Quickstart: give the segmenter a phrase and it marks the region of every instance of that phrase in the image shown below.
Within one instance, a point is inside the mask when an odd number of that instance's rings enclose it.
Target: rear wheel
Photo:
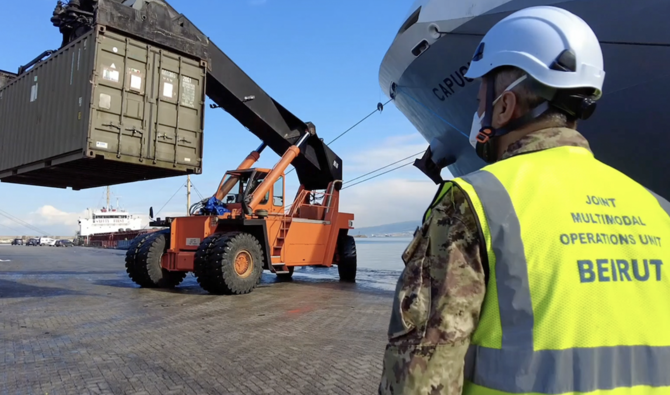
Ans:
[[[287,269],[288,273],[277,273],[277,279],[280,281],[288,281],[292,280],[292,276],[294,272],[294,267],[292,266],[288,267],[286,267],[286,271]]]
[[[137,237],[131,244],[126,256],[126,269],[131,279],[136,283],[142,287],[151,288],[173,288],[182,282],[187,273],[170,271],[163,268],[161,264],[162,257],[169,247],[169,230],[165,231],[160,231]]]
[[[260,281],[264,264],[263,250],[261,245],[253,235],[242,232],[229,232],[216,234],[205,239],[201,244],[196,254],[195,267],[195,274],[200,285],[203,289],[212,294],[245,294],[251,292]]]
[[[357,267],[357,256],[355,240],[352,236],[346,235],[348,236],[343,237],[338,245],[338,253],[339,257],[338,266],[338,270],[341,281],[350,282],[355,282]]]

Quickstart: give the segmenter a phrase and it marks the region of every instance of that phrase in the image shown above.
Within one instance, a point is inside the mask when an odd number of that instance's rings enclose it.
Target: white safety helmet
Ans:
[[[474,79],[482,77],[495,68],[502,66],[514,66],[523,70],[541,84],[558,89],[575,88],[591,88],[596,89],[592,97],[595,101],[601,97],[605,75],[601,48],[594,32],[584,20],[568,11],[553,6],[534,6],[517,11],[498,22],[487,33],[479,44],[465,77]]]

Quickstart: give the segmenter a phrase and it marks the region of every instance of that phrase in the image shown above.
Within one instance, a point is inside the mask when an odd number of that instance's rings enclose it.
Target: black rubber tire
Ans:
[[[348,282],[355,282],[357,267],[357,257],[356,246],[354,237],[347,235],[338,243],[339,262],[338,263],[338,271],[341,281]]]
[[[243,294],[249,293],[259,284],[264,265],[264,256],[262,246],[253,235],[242,232],[228,232],[213,235],[207,238],[200,245],[196,253],[194,273],[201,287],[209,293],[218,295]],[[252,260],[249,274],[245,277],[239,275],[235,269],[235,259],[240,251],[247,251]]]
[[[142,234],[137,236],[132,240],[126,253],[125,263],[126,271],[130,279],[137,284],[141,286],[146,282],[143,278],[141,273],[136,268],[137,255],[141,246],[150,234]]]
[[[166,252],[169,247],[170,230],[165,230],[148,234],[140,240],[135,249],[133,259],[129,260],[127,256],[131,254],[130,248],[127,254],[126,266],[128,274],[133,281],[142,287],[147,288],[173,288],[181,283],[186,276],[187,272],[177,272],[167,270],[161,267],[161,261],[162,255]],[[132,248],[135,242],[134,240],[130,247]]]
[[[292,266],[287,268],[289,273],[276,273],[278,281],[290,281],[292,280],[292,276],[294,272],[294,267]]]
[[[208,265],[209,257],[217,240],[221,237],[221,233],[216,233],[204,239],[199,245],[194,258],[194,275],[202,288],[205,289],[202,284],[207,282],[208,270]]]

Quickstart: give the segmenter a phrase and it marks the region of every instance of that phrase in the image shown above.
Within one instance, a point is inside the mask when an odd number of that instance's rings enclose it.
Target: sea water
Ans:
[[[411,240],[411,238],[399,237],[388,237],[386,238],[356,238],[357,260],[357,266],[362,269],[392,271],[403,271],[404,265],[401,256],[403,252]]]

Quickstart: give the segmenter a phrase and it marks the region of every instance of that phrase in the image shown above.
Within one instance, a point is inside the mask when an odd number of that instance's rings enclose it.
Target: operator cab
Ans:
[[[249,203],[255,192],[271,171],[270,169],[251,168],[253,169],[237,170],[228,171],[225,175],[223,183],[228,191],[222,202],[229,211],[243,211],[243,202]],[[267,210],[268,213],[284,214],[284,175],[281,175],[267,192],[264,197],[256,208],[258,210]]]

